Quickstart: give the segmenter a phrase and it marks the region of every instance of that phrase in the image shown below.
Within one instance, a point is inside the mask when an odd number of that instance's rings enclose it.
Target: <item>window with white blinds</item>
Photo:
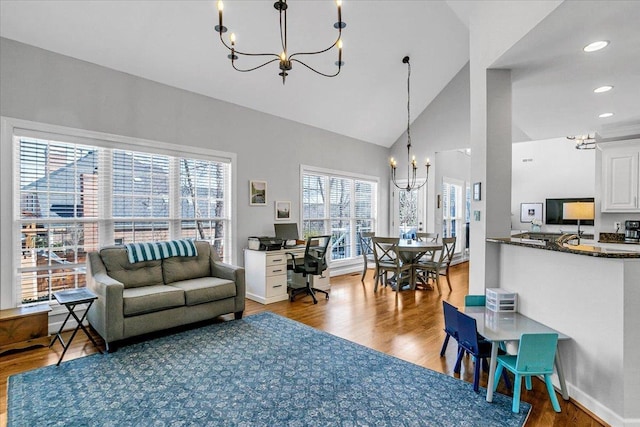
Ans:
[[[19,172],[15,221],[21,237],[15,249],[21,259],[18,263],[18,305],[51,300],[54,291],[85,286],[86,254],[106,245],[188,238],[211,241],[225,261],[230,262],[230,255],[224,252],[230,241],[231,201],[230,181],[231,165],[228,161],[200,159],[111,148],[109,144],[92,146],[66,141],[14,136],[17,156],[15,170]]]
[[[339,174],[319,171],[311,169],[303,169],[302,178],[302,227],[305,238],[311,236],[325,234],[332,234],[331,248],[331,260],[342,260],[354,258],[360,255],[359,238],[361,232],[375,231],[376,227],[377,207],[377,183],[374,179],[370,180],[345,174]]]

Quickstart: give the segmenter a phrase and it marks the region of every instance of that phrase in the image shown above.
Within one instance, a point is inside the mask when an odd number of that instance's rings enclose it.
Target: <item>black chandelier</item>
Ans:
[[[228,56],[234,69],[241,72],[249,72],[263,67],[273,62],[278,61],[283,84],[294,62],[301,64],[317,74],[327,77],[334,77],[339,74],[344,63],[342,60],[342,49],[341,30],[347,26],[342,20],[341,12],[342,0],[336,0],[338,15],[338,21],[333,25],[338,31],[338,37],[330,46],[322,50],[311,52],[298,52],[291,54],[288,53],[287,35],[287,12],[288,6],[286,0],[279,0],[274,3],[274,7],[279,13],[280,37],[283,51],[279,54],[271,53],[249,53],[240,51],[236,49],[236,38],[234,32],[229,36],[230,45],[226,43],[222,36],[228,30],[223,24],[223,1],[219,0],[217,4],[218,10],[219,24],[214,28],[219,35],[222,43],[231,52]],[[321,54],[330,50],[335,47],[338,47],[338,60],[335,64],[338,68],[334,74],[328,74],[316,70],[296,57],[299,56]],[[272,59],[268,60],[262,64],[252,68],[243,69],[237,67],[236,62],[240,55],[245,56],[252,56],[275,57]]]
[[[416,185],[417,164],[415,156],[411,156],[410,112],[410,81],[411,69],[409,60],[410,60],[409,56],[405,56],[402,60],[408,67],[407,90],[407,163],[407,182],[406,186],[399,186],[396,180],[396,173],[397,163],[392,157],[390,160],[391,174],[393,184],[399,189],[409,192],[412,190],[416,190],[424,186],[428,180],[429,170],[431,165],[429,160],[427,157],[425,165],[427,169],[425,181],[420,184]]]

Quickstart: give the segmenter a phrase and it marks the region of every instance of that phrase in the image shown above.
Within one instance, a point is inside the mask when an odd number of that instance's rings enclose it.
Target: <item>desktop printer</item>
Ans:
[[[267,251],[278,250],[282,248],[283,243],[283,239],[277,237],[259,236],[248,237],[248,245],[249,249],[254,250]]]

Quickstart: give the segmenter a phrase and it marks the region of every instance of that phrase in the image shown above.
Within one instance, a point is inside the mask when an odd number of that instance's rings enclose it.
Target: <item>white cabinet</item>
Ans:
[[[601,212],[640,212],[639,187],[640,189],[640,161],[640,141],[613,147],[604,147],[602,154],[602,197]]]
[[[288,299],[287,285],[289,281],[294,287],[304,286],[306,278],[287,270],[287,262],[290,257],[286,252],[293,252],[297,258],[304,258],[305,247],[297,247],[291,249],[272,251],[261,251],[244,249],[245,267],[246,297],[263,304],[268,304]],[[319,276],[311,276],[311,283],[313,287],[324,290],[329,290],[329,268]]]

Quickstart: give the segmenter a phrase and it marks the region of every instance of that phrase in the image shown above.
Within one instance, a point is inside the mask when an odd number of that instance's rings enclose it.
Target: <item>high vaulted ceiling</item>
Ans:
[[[411,93],[412,120],[416,118],[469,60],[469,20],[473,20],[473,9],[484,6],[475,2],[407,1],[344,1],[343,6],[345,67],[337,78],[323,78],[298,65],[290,73],[283,87],[276,63],[246,74],[233,71],[216,33],[217,13],[214,1],[27,1],[1,0],[0,5],[0,36],[117,70],[383,146],[391,146],[406,128],[406,66],[400,60],[409,54],[412,68]],[[640,1],[572,1],[563,3],[496,63],[496,67],[513,68],[513,119],[523,138],[540,139],[596,131],[622,123],[640,123]],[[277,15],[271,1],[231,1],[225,1],[224,24],[238,36],[238,47],[251,52],[280,52]],[[332,24],[337,21],[334,1],[289,1],[289,51],[322,49],[332,43],[337,33]],[[307,61],[321,71],[332,72],[337,54],[331,53]],[[611,40],[610,48],[587,57],[580,49],[595,39]],[[603,83],[615,85],[614,91],[596,96],[592,90]],[[596,116],[605,110],[617,113],[606,122]]]

